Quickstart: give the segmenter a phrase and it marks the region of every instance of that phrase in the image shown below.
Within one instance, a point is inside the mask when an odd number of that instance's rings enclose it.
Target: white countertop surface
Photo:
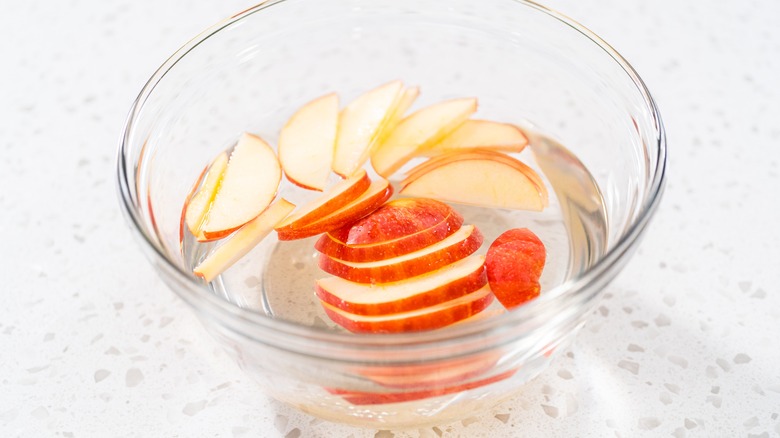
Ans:
[[[669,134],[669,178],[664,200],[636,256],[613,283],[574,345],[518,397],[461,422],[405,432],[355,429],[315,419],[267,398],[213,342],[187,307],[157,277],[124,224],[115,194],[114,155],[126,113],[140,88],[158,65],[185,41],[221,19],[252,5],[252,1],[33,0],[2,3],[0,10],[0,226],[4,231],[0,261],[2,300],[0,307],[0,437],[45,437],[459,437],[575,436],[780,437],[780,84],[780,3],[775,0],[734,1],[552,0],[546,3],[585,24],[613,45],[637,68],[658,101]]]

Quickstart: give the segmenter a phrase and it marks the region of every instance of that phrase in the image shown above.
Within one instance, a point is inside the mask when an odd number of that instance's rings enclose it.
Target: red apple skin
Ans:
[[[481,267],[469,274],[437,288],[419,293],[401,300],[389,301],[370,304],[366,303],[354,303],[345,301],[317,284],[315,288],[315,293],[320,300],[340,309],[358,315],[384,315],[412,311],[432,306],[455,299],[479,289],[487,284],[487,277],[483,264]]]
[[[538,296],[540,292],[539,279],[542,273],[546,259],[546,251],[544,245],[538,237],[527,228],[508,230],[497,238],[488,249],[486,257],[486,267],[489,284],[495,296],[505,308],[510,309],[518,306]]]
[[[404,333],[437,329],[447,326],[477,314],[489,306],[494,301],[493,293],[488,293],[478,299],[467,301],[457,305],[407,318],[390,319],[381,321],[357,321],[350,319],[339,313],[334,312],[326,306],[323,307],[327,315],[336,323],[348,330],[355,333]],[[481,289],[471,293],[479,294]]]
[[[337,259],[353,262],[362,262],[377,261],[410,253],[431,245],[445,238],[460,229],[463,223],[463,217],[448,205],[431,199],[413,198],[391,201],[357,222],[329,232],[315,244],[315,248],[322,253]]]
[[[279,240],[295,240],[302,239],[318,235],[334,229],[340,228],[365,216],[376,210],[388,200],[393,194],[393,186],[388,183],[387,188],[373,196],[365,199],[357,205],[348,204],[340,209],[318,220],[300,228],[294,228],[290,226],[286,226],[276,229]]]
[[[359,283],[384,283],[402,280],[424,274],[438,269],[469,256],[481,247],[483,241],[483,237],[480,231],[475,227],[471,235],[467,238],[455,244],[441,249],[432,253],[398,263],[365,268],[349,266],[341,261],[323,254],[319,256],[318,262],[320,269],[330,274]]]
[[[328,388],[324,388],[330,393],[336,395],[340,395],[348,402],[354,405],[375,405],[413,401],[452,394],[488,385],[511,377],[517,372],[517,368],[503,373],[483,379],[462,384],[426,390],[394,393],[383,393],[359,392]]]

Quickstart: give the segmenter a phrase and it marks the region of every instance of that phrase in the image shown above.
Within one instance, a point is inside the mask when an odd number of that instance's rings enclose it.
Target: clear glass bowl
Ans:
[[[118,176],[123,210],[142,247],[168,286],[190,305],[216,339],[271,396],[328,420],[372,427],[409,427],[444,423],[491,406],[517,393],[525,382],[537,375],[572,337],[585,320],[601,291],[628,260],[659,200],[664,182],[666,151],[664,131],[655,103],[638,75],[618,53],[580,24],[534,3],[514,0],[284,0],[264,2],[215,26],[188,43],[163,64],[143,88],[129,115],[119,151]],[[575,155],[543,139],[535,139],[534,152],[572,165],[548,169],[537,159],[561,201],[561,215],[573,243],[581,232],[592,238],[575,249],[562,279],[547,287],[539,298],[511,312],[442,330],[394,335],[353,335],[292,323],[232,303],[194,277],[179,248],[179,225],[182,203],[201,169],[217,152],[230,146],[243,130],[274,140],[286,117],[307,100],[334,90],[349,98],[394,78],[422,87],[421,105],[453,97],[474,96],[480,98],[480,117],[502,120],[523,118],[525,125],[552,134]],[[599,198],[589,199],[593,186]]]

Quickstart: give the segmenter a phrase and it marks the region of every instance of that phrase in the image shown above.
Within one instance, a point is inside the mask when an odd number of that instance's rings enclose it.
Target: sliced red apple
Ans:
[[[210,163],[196,184],[201,186],[194,193],[186,204],[184,219],[186,225],[190,232],[200,240],[205,239],[201,232],[203,222],[216,195],[220,182],[228,163],[228,155],[223,151]]]
[[[480,247],[483,241],[483,236],[474,225],[468,225],[460,228],[457,232],[434,244],[420,250],[397,257],[374,262],[351,262],[343,261],[321,254],[319,258],[319,266],[323,271],[350,281],[361,283],[385,283],[403,280],[430,272],[462,259],[470,255]]]
[[[490,305],[494,298],[489,287],[485,286],[475,291],[452,300],[417,310],[386,315],[371,316],[351,314],[325,302],[321,303],[327,315],[336,323],[350,331],[358,333],[392,333],[411,332],[441,328],[467,318],[480,312]]]
[[[507,230],[492,243],[487,252],[486,263],[488,277],[490,286],[496,297],[506,309],[510,309],[518,306],[540,295],[540,286],[539,282],[546,260],[546,251],[544,245],[538,237],[527,228]]]
[[[457,128],[477,110],[477,100],[473,98],[464,98],[445,101],[421,109],[402,120],[389,135],[383,143],[377,147],[371,156],[372,164],[377,173],[387,178],[402,166],[420,150],[425,149],[438,142],[444,137]]]
[[[434,156],[455,151],[474,149],[483,149],[519,153],[528,145],[528,140],[522,131],[515,125],[485,120],[472,120],[466,121],[440,141],[427,148],[420,150],[421,155]]]
[[[374,143],[393,113],[396,107],[404,97],[402,81],[393,81],[367,92],[356,99],[343,109],[339,117],[339,126],[332,166],[332,170],[343,177],[348,177],[363,166],[369,155]]]
[[[271,205],[258,216],[241,227],[221,245],[206,257],[194,270],[195,275],[199,276],[207,282],[211,281],[248,253],[268,235],[276,224],[294,210],[295,206],[283,198]]]
[[[364,284],[352,282],[335,276],[318,280],[315,289],[317,296],[323,301],[346,312],[358,315],[383,315],[406,312],[432,306],[442,302],[449,301],[479,289],[488,282],[484,269],[484,256],[471,256],[427,274],[396,282],[380,284]]]
[[[317,250],[329,256],[346,261],[364,262],[381,260],[398,256],[413,252],[440,241],[458,230],[463,222],[463,217],[449,206],[441,202],[429,199],[405,198],[390,201],[369,215],[358,221],[342,228],[330,231],[319,239],[315,245]]]
[[[278,229],[296,229],[304,227],[325,217],[357,199],[366,192],[372,183],[365,171],[361,169],[350,177],[337,183],[320,196],[303,206],[293,214],[289,216],[276,227]]]
[[[336,94],[332,93],[310,102],[298,110],[285,124],[280,133],[278,148],[280,162],[286,176],[293,183],[303,188],[322,191],[326,186],[331,170],[338,125],[339,111],[339,100]]]
[[[547,191],[536,183],[536,179],[530,175],[535,173],[531,168],[516,160],[516,164],[511,164],[505,160],[498,160],[491,158],[480,158],[476,159],[450,161],[428,170],[412,179],[403,187],[400,193],[405,195],[439,199],[443,201],[494,208],[500,208],[542,211],[548,204]]]
[[[264,211],[275,197],[282,174],[280,165],[273,149],[259,137],[245,133],[240,138],[230,157],[215,196],[200,228],[205,239],[214,239],[226,236]]]
[[[325,388],[332,394],[341,396],[348,402],[354,405],[374,405],[399,403],[413,401],[454,394],[488,385],[511,377],[517,372],[517,368],[506,372],[478,380],[460,384],[429,389],[411,391],[395,392],[373,392],[353,391]]]
[[[369,187],[357,198],[337,210],[306,225],[297,228],[291,223],[284,222],[276,228],[279,240],[295,240],[310,237],[335,229],[342,227],[361,218],[377,209],[393,195],[393,188],[387,180],[380,179],[370,183]]]

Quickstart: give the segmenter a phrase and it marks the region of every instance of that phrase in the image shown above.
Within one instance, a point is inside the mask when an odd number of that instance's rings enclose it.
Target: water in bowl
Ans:
[[[464,224],[475,224],[484,235],[484,244],[475,254],[484,254],[492,241],[505,231],[512,228],[528,228],[538,235],[547,248],[547,260],[540,282],[543,293],[587,268],[606,250],[607,223],[602,196],[598,186],[588,170],[574,154],[552,138],[526,128],[531,146],[515,157],[536,169],[551,190],[549,206],[541,212],[494,209],[451,204],[465,218]],[[318,252],[313,247],[319,236],[293,241],[279,241],[272,232],[251,252],[209,285],[213,292],[236,305],[273,317],[309,326],[338,331],[345,330],[328,319],[314,292],[315,281],[328,275],[317,267]],[[200,244],[188,233],[184,233],[183,252],[186,262],[193,268],[215,244]],[[312,192],[308,193],[283,180],[279,195],[299,205],[317,194]],[[502,306],[495,301],[490,307],[498,309]]]

